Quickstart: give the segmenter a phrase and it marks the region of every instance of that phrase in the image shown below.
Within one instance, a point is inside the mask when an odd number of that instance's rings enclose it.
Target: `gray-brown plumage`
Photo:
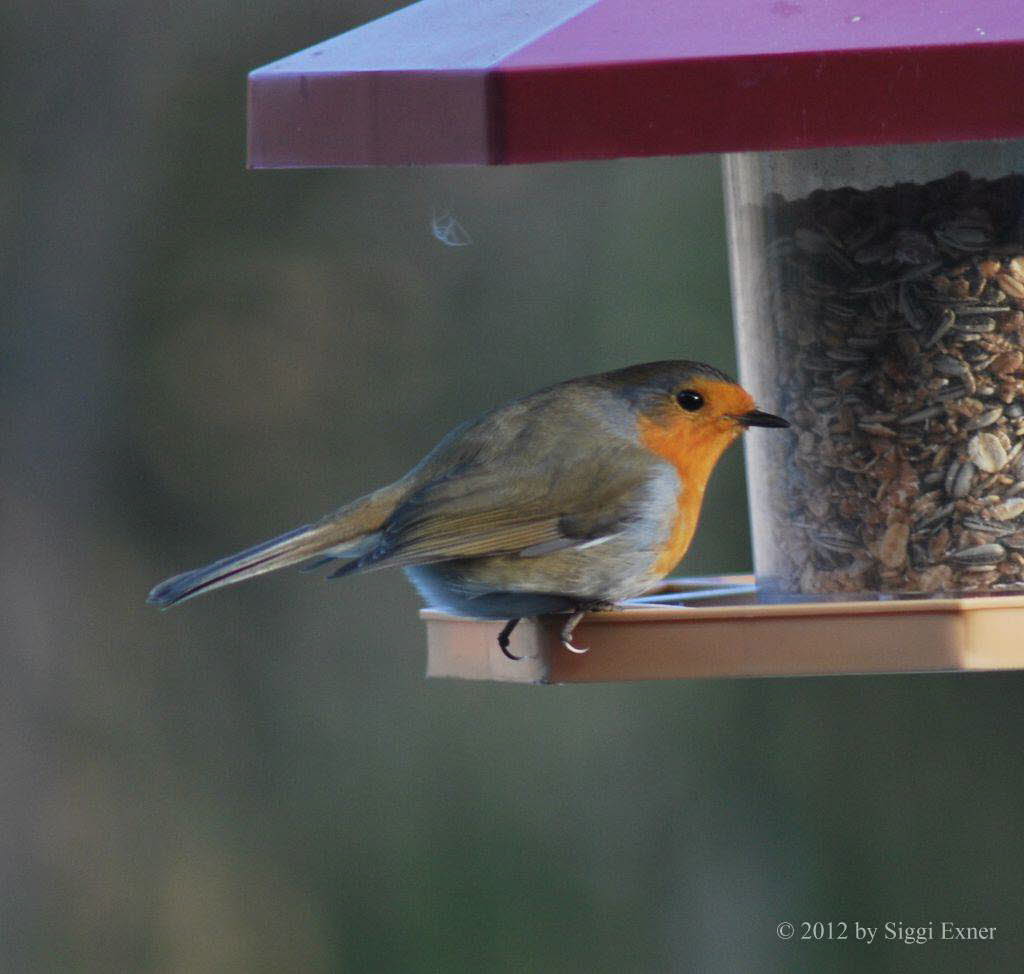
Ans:
[[[574,610],[583,605],[613,601],[638,594],[665,574],[665,557],[682,532],[691,537],[701,496],[691,512],[681,500],[689,487],[700,496],[711,468],[724,448],[748,425],[782,425],[782,421],[756,411],[749,396],[718,370],[699,363],[670,360],[567,381],[515,401],[454,429],[405,477],[290,533],[161,583],[150,593],[149,602],[163,607],[291,564],[345,562],[332,576],[402,566],[429,604],[475,617],[506,618]],[[701,408],[679,407],[678,394],[700,389]],[[687,485],[687,436],[700,456]]]

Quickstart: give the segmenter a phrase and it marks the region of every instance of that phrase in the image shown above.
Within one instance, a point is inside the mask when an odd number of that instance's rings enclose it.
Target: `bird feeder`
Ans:
[[[255,168],[428,164],[505,164],[723,152],[740,378],[763,407],[792,420],[792,436],[749,438],[747,449],[756,577],[676,581],[623,610],[592,615],[577,630],[590,653],[576,657],[560,649],[556,626],[541,620],[516,630],[521,662],[505,659],[495,643],[500,624],[426,611],[430,674],[504,680],[554,682],[679,677],[1024,668],[1024,47],[1024,9],[1017,0],[902,0],[813,4],[778,0],[705,0],[666,5],[612,0],[426,0],[253,72],[249,89],[249,163]]]

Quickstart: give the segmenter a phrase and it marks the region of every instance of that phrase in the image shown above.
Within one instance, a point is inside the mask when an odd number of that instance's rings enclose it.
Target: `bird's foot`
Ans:
[[[563,626],[560,633],[560,639],[563,646],[569,651],[576,654],[584,654],[589,651],[589,647],[577,647],[571,642],[572,633],[578,623],[585,616],[585,611],[580,610],[571,615]]]
[[[571,614],[560,629],[560,640],[565,649],[575,654],[583,655],[589,651],[589,647],[580,647],[573,644],[572,635],[575,628],[588,612],[604,611],[614,608],[614,603],[605,601],[597,601],[578,605],[576,611]],[[498,644],[502,652],[509,660],[519,661],[523,658],[512,653],[509,648],[511,635],[520,621],[520,617],[509,620],[499,633],[497,639]]]
[[[509,649],[510,637],[520,620],[519,618],[514,618],[509,620],[498,635],[497,640],[499,646],[503,654],[509,659],[513,661],[519,661],[523,658],[513,654]]]
[[[577,610],[567,619],[560,632],[560,639],[564,648],[573,653],[581,655],[589,651],[589,647],[579,647],[573,644],[571,636],[575,628],[587,612],[604,611],[613,607],[613,603],[606,601],[595,601],[578,606]]]

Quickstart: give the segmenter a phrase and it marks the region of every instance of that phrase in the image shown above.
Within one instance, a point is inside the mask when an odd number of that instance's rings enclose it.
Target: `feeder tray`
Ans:
[[[581,656],[566,651],[559,641],[559,617],[525,620],[515,629],[510,650],[523,659],[508,660],[495,641],[503,624],[453,616],[433,610],[421,610],[428,629],[428,676],[524,683],[573,683],[718,677],[798,676],[1024,669],[1024,642],[1019,631],[1024,595],[958,599],[760,604],[754,600],[754,576],[728,576],[719,578],[677,579],[666,582],[662,596],[682,604],[635,604],[585,617],[574,632],[574,642],[590,650]]]
[[[249,78],[248,158],[251,168],[520,163],[723,152],[741,378],[761,405],[794,421],[794,437],[747,443],[753,538],[761,601],[750,577],[677,581],[652,599],[584,619],[574,638],[591,651],[579,657],[562,649],[556,620],[523,621],[512,637],[518,663],[504,658],[495,642],[502,623],[457,618],[426,609],[430,675],[522,682],[568,682],[693,677],[1018,669],[1024,664],[1024,595],[985,594],[1024,584],[1024,524],[1003,530],[1022,510],[1015,478],[1024,479],[1024,151],[1024,127],[1024,7],[1016,0],[795,3],[788,0],[697,0],[675,4],[612,0],[426,0],[254,71]],[[821,595],[864,590],[864,601],[831,601]],[[974,592],[970,598],[941,598],[942,589]]]

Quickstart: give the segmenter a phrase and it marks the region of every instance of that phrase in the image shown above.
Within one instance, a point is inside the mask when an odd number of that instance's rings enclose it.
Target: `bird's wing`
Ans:
[[[375,547],[334,574],[505,554],[534,557],[564,548],[595,544],[612,536],[639,516],[648,494],[647,487],[657,465],[649,453],[627,443],[618,443],[597,452],[560,454],[555,463],[550,456],[534,467],[497,469],[490,463],[479,471],[438,478],[422,487],[397,508],[384,527]]]

